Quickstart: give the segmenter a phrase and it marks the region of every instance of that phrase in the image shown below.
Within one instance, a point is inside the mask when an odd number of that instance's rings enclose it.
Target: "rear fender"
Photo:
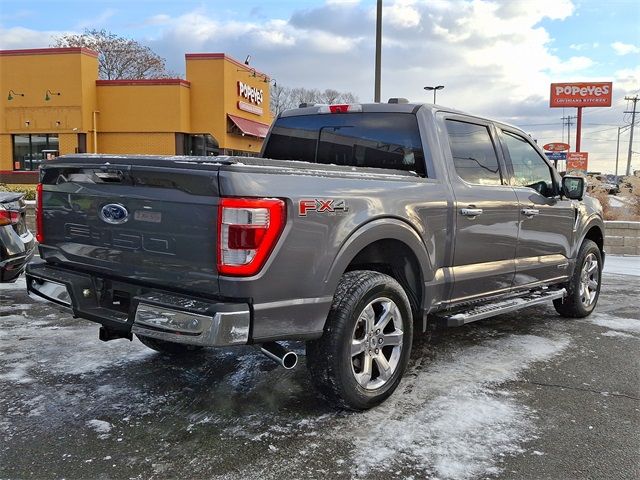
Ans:
[[[379,240],[396,240],[405,244],[414,254],[418,262],[423,283],[420,287],[422,291],[423,309],[429,298],[426,294],[425,284],[433,282],[434,274],[427,249],[418,233],[406,222],[396,218],[375,219],[363,225],[351,234],[343,243],[325,279],[325,294],[333,295],[342,276],[356,256],[366,247]]]

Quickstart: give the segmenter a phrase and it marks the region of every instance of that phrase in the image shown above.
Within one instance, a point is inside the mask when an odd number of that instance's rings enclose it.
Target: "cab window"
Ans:
[[[502,185],[502,180],[497,155],[489,131],[486,126],[453,120],[447,120],[446,124],[455,170],[459,177],[469,183],[484,185]]]
[[[551,196],[554,194],[553,179],[549,165],[544,161],[532,145],[522,136],[503,130],[502,132],[504,141],[513,169],[512,185],[532,188],[542,195],[547,196]]]

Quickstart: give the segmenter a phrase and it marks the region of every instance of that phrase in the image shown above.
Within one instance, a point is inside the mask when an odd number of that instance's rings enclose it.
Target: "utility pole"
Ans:
[[[639,99],[637,95],[633,97],[626,97],[625,95],[625,100],[632,101],[633,103],[633,110],[629,112],[629,110],[623,113],[632,113],[632,118],[630,128],[630,133],[627,164],[626,172],[626,176],[630,176],[632,153],[633,136],[635,124],[636,107]]]
[[[376,34],[376,42],[375,65],[375,77],[374,98],[374,102],[379,103],[381,99],[381,54],[382,32],[382,0],[377,0]]]
[[[622,127],[618,127],[617,143],[616,154],[615,173],[616,178],[618,175],[619,154],[620,135]]]
[[[562,117],[563,123],[563,142],[564,140],[564,127],[565,123],[567,126],[567,143],[571,145],[571,141],[570,128],[572,124],[573,126],[572,120],[578,117],[574,116],[565,116],[567,117]]]

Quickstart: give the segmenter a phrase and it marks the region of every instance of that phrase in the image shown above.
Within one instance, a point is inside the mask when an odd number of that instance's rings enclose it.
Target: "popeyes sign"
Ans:
[[[241,81],[238,81],[238,95],[240,98],[237,103],[238,109],[257,115],[263,115],[263,108],[260,106],[263,102],[264,93],[262,89],[255,88]]]
[[[583,82],[581,83],[552,83],[550,95],[550,107],[610,107],[612,104],[612,82]]]
[[[260,105],[263,100],[263,90],[251,86],[241,81],[238,81],[238,95],[256,105]]]

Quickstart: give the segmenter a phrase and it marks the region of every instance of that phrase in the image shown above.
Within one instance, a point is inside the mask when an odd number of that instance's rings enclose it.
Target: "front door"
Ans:
[[[502,128],[499,135],[504,151],[504,155],[510,171],[511,183],[519,202],[519,232],[516,259],[516,272],[514,287],[531,285],[564,279],[567,275],[576,214],[572,201],[560,198],[558,186],[551,167],[530,141],[519,133]]]
[[[515,260],[519,214],[516,194],[506,181],[506,176],[497,151],[492,126],[479,120],[456,116],[447,118],[445,122],[449,140],[451,157],[448,158],[448,167],[455,200],[455,220],[456,226],[453,261],[451,272],[453,276],[453,290],[450,298],[452,302],[466,301],[482,296],[506,292],[511,289],[515,270]]]

